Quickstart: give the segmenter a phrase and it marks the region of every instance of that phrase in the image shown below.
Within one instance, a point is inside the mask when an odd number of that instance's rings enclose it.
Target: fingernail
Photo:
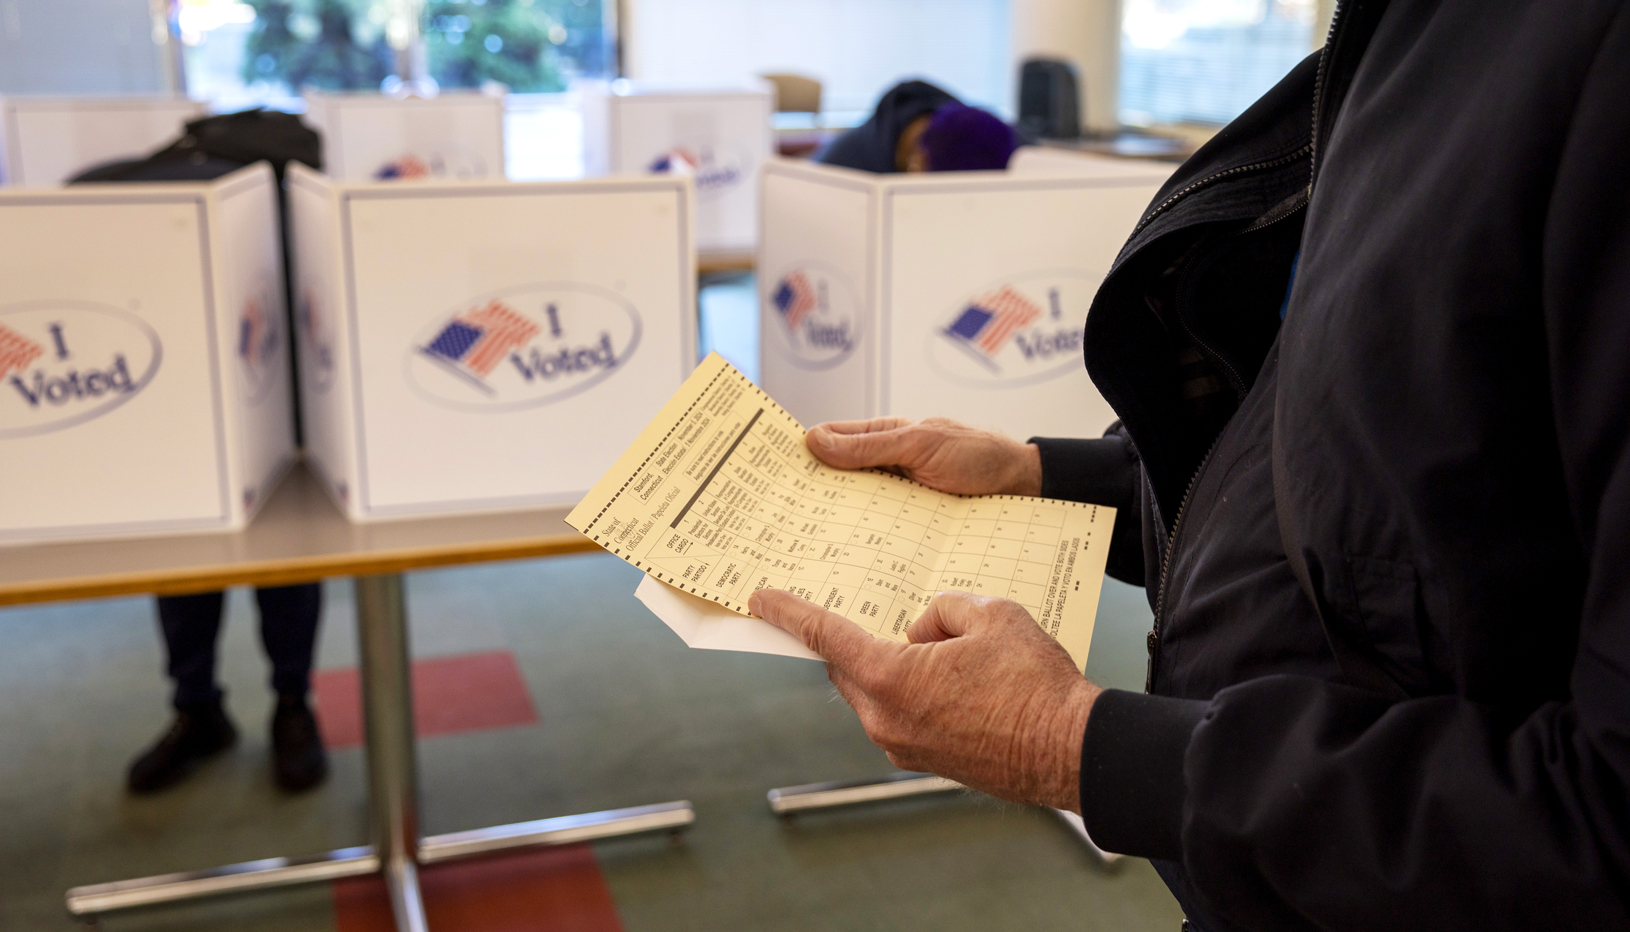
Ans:
[[[756,616],[763,617],[760,610],[761,600],[759,593],[756,591],[749,596],[748,606],[750,613]]]

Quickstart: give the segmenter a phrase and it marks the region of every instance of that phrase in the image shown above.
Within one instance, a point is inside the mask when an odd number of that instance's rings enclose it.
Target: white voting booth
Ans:
[[[590,177],[607,174],[684,174],[694,178],[697,201],[697,247],[705,253],[752,253],[757,237],[759,167],[774,154],[772,116],[775,108],[774,91],[766,82],[731,88],[698,89],[623,81],[587,84],[581,89],[585,170]]]
[[[293,458],[292,404],[274,176],[263,162],[209,183],[107,184],[57,190],[0,190],[0,459],[6,466],[0,489],[0,543],[241,528],[261,505]]]
[[[556,183],[449,182],[345,184],[292,164],[288,178],[306,455],[352,520],[511,509],[577,501],[629,445],[696,365],[694,250],[691,234],[692,190],[688,178],[638,178]]]
[[[165,96],[100,98],[80,97],[0,97],[0,181],[10,185],[41,187],[59,185],[85,169],[114,160],[142,157],[181,136],[185,122],[205,116],[204,104],[181,98]]]
[[[445,179],[500,179],[505,178],[503,108],[502,96],[475,91],[448,91],[431,98],[390,96],[374,93],[326,93],[309,90],[304,93],[307,109],[304,120],[323,135],[325,173],[344,181]]]
[[[884,416],[949,416],[1016,435],[1095,436],[1115,418],[1085,372],[1081,349],[1085,316],[1102,278],[1172,166],[1116,163],[1098,172],[1079,166],[1058,170],[1017,159],[1017,171],[885,176],[783,160],[771,161],[763,175],[764,214],[758,264],[761,312],[761,364],[764,389],[807,426],[826,420]]]
[[[1104,155],[1053,146],[1042,145],[1019,147],[1009,162],[1008,173],[1014,175],[1072,175],[1102,178],[1121,177],[1164,182],[1178,166],[1172,163]]]

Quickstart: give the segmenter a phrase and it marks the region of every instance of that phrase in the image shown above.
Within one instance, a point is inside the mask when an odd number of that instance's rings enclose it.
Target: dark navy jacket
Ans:
[[[1325,47],[1192,158],[1158,196],[1100,290],[1087,320],[1086,366],[1123,421],[1102,441],[1041,441],[1046,494],[1120,506],[1111,573],[1147,585],[1155,614],[1148,695],[1107,691],[1096,705],[1083,743],[1082,802],[1089,831],[1104,848],[1152,857],[1202,930],[1630,929],[1630,12],[1618,0],[1347,0]],[[1387,689],[1359,689],[1331,643],[1357,656]],[[1285,539],[1299,541],[1312,590],[1304,591],[1286,558]],[[1276,502],[1274,476],[1276,406],[1284,495]]]

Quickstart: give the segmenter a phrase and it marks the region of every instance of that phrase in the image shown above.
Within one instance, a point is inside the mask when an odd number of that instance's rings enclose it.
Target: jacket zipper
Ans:
[[[1310,195],[1318,171],[1318,154],[1317,147],[1321,112],[1328,73],[1337,49],[1336,44],[1339,38],[1338,30],[1343,21],[1343,10],[1346,5],[1346,0],[1336,0],[1324,48],[1316,72],[1310,134],[1311,155],[1310,160],[1309,191]]]
[[[1275,167],[1295,160],[1305,154],[1312,155],[1310,170],[1316,171],[1316,147],[1318,136],[1318,119],[1323,100],[1323,93],[1330,62],[1334,54],[1346,0],[1337,0],[1327,34],[1325,50],[1321,57],[1315,78],[1314,99],[1311,117],[1312,125],[1309,143],[1286,155],[1273,159],[1241,166],[1210,175],[1196,181],[1170,196],[1140,221],[1129,238],[1133,238],[1169,208],[1195,190],[1232,175]]]
[[[1233,168],[1207,176],[1192,183],[1169,197],[1142,219],[1129,237],[1129,241],[1167,210],[1189,194],[1201,188],[1233,175],[1276,167],[1296,160],[1312,151],[1312,144],[1309,143],[1286,155],[1272,159]]]
[[[1310,163],[1309,200],[1317,170],[1317,145],[1320,114],[1328,71],[1336,49],[1346,0],[1337,0],[1316,75],[1310,141],[1292,153],[1273,159],[1234,168],[1208,176],[1192,183],[1165,200],[1140,221],[1129,239],[1134,238],[1165,211],[1195,190],[1232,175],[1275,167],[1291,162],[1307,153]],[[1152,694],[1157,662],[1168,580],[1175,547],[1194,488],[1220,442],[1223,431],[1218,431],[1192,476],[1182,498],[1164,549],[1151,630],[1147,636],[1148,662],[1145,691]],[[1294,210],[1271,222],[1277,222],[1295,214]]]
[[[1146,680],[1146,692],[1152,692],[1156,662],[1160,641],[1167,582],[1176,542],[1189,501],[1200,477],[1221,439],[1226,423],[1214,438],[1191,478],[1182,498],[1163,554],[1153,621],[1147,640],[1149,659]],[[1217,364],[1223,367],[1232,379],[1235,391],[1243,389],[1244,383],[1236,368],[1225,358],[1190,328],[1179,307],[1176,317],[1183,332]],[[1306,209],[1307,201],[1303,202],[1264,223],[1253,223],[1240,234],[1256,232],[1284,221]],[[1179,297],[1183,294],[1188,268],[1186,266],[1175,292]]]
[[[1163,553],[1154,614],[1151,630],[1147,636],[1147,644],[1149,656],[1145,689],[1146,693],[1152,693],[1169,574],[1176,542],[1182,528],[1189,501],[1200,477],[1218,445],[1223,434],[1220,430],[1200,462],[1189,482],[1181,501]]]

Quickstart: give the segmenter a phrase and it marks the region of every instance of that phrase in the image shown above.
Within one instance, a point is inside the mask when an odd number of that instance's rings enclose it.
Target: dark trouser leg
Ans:
[[[271,685],[279,695],[304,697],[309,690],[315,642],[322,601],[322,588],[319,582],[283,587],[257,588],[256,597],[260,613],[260,630],[264,647],[272,665]]]
[[[157,598],[158,613],[168,655],[168,674],[175,684],[172,702],[178,708],[216,702],[222,694],[215,681],[216,647],[222,614],[223,593],[218,591],[184,596],[161,596]]]

